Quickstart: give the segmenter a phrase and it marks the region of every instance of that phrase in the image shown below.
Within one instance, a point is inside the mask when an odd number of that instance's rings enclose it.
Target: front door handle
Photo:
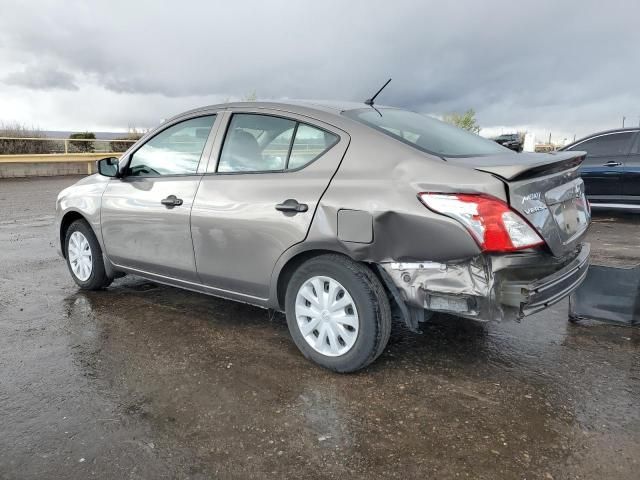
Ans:
[[[299,203],[296,199],[288,199],[281,203],[276,205],[276,210],[284,212],[295,212],[293,213],[306,212],[308,209],[308,205],[303,203]]]
[[[613,161],[609,161],[602,165],[604,166],[611,167],[621,166],[622,164],[621,162]]]
[[[176,206],[179,206],[183,204],[183,200],[179,198],[178,198],[174,195],[169,195],[168,197],[161,200],[161,204],[165,205],[168,208],[172,208]]]

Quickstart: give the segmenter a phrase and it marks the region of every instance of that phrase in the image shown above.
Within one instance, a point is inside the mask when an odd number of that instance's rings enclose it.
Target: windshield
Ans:
[[[343,111],[343,115],[353,119],[382,132],[391,137],[423,151],[445,157],[462,157],[504,154],[512,153],[507,149],[492,141],[479,136],[431,117],[404,110],[392,108],[380,108],[379,113],[372,108]]]

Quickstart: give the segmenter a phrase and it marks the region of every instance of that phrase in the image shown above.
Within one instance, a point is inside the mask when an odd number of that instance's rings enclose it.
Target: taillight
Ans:
[[[508,252],[532,247],[545,243],[542,239],[526,220],[516,213],[504,201],[485,195],[467,194],[421,193],[417,196],[428,208],[435,212],[452,218],[463,224],[471,234],[482,250],[486,252]]]

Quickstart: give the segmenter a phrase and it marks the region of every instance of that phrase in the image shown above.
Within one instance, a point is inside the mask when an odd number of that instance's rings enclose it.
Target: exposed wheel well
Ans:
[[[66,213],[62,219],[60,229],[60,240],[61,250],[64,258],[66,258],[66,253],[64,245],[64,242],[68,228],[75,221],[81,219],[87,221],[79,212],[71,211]]]

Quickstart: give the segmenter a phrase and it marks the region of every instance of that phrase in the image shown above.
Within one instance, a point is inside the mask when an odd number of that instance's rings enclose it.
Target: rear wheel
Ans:
[[[95,290],[107,287],[113,281],[106,274],[100,245],[91,228],[85,220],[76,220],[69,227],[65,236],[65,251],[67,264],[72,277],[77,285],[84,289],[91,290]]]
[[[375,360],[383,351],[388,341],[391,328],[391,313],[388,299],[381,283],[369,268],[341,255],[328,254],[313,258],[302,264],[293,275],[287,287],[285,303],[288,326],[294,341],[305,356],[324,367],[339,372],[351,372],[361,369]]]

